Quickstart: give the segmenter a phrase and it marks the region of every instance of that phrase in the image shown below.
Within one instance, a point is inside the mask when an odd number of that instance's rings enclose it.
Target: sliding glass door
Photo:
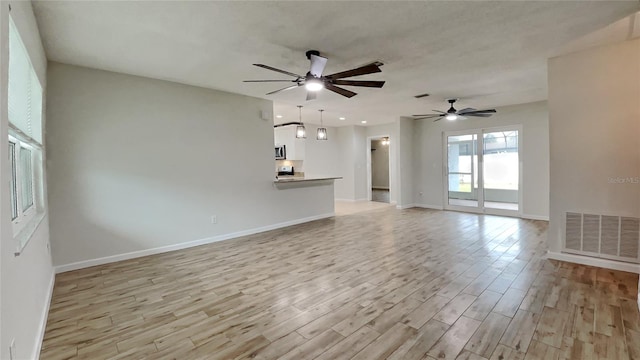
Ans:
[[[448,201],[449,205],[456,205],[474,207],[478,207],[479,202],[478,179],[479,181],[477,149],[478,151],[478,136],[474,133],[469,134],[453,135],[447,136],[447,165]]]
[[[516,215],[520,213],[521,205],[520,197],[521,169],[520,162],[519,143],[521,131],[519,127],[481,129],[456,132],[448,132],[444,133],[445,157],[445,179],[446,186],[445,197],[447,209],[508,215]]]

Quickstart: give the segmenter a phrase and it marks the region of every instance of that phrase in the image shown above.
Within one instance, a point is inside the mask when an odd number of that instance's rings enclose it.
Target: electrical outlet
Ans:
[[[15,342],[15,338],[11,340],[11,341],[9,349],[9,359],[12,360],[17,359],[16,348]]]
[[[211,223],[213,224],[217,224],[217,215],[212,215],[211,218]]]

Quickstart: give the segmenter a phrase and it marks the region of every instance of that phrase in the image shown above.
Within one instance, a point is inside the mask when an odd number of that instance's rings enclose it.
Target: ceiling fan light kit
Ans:
[[[472,108],[465,108],[459,111],[454,108],[454,103],[459,99],[447,99],[448,103],[450,104],[450,108],[445,112],[437,110],[432,110],[438,114],[428,114],[412,115],[414,118],[414,120],[419,120],[423,119],[434,118],[434,122],[440,120],[444,118],[450,121],[460,120],[464,120],[468,117],[490,117],[497,111],[494,109],[477,110]]]
[[[293,80],[246,80],[243,82],[289,82],[294,84],[268,93],[266,95],[275,94],[284,91],[294,89],[303,85],[307,91],[307,101],[316,99],[316,93],[323,88],[349,98],[358,94],[339,86],[354,86],[359,87],[382,88],[385,82],[383,81],[369,81],[343,80],[346,78],[381,72],[380,68],[383,64],[378,61],[353,69],[329,75],[322,75],[328,59],[319,55],[321,54],[316,50],[308,50],[306,55],[310,62],[310,71],[304,76],[262,64],[252,64],[255,66],[293,77]]]
[[[324,88],[324,85],[321,80],[313,77],[309,78],[305,81],[305,88],[309,91],[315,92],[320,90]]]

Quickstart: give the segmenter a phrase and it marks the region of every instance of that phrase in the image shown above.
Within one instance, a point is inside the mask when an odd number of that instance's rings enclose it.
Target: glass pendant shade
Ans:
[[[320,114],[320,126],[317,130],[317,140],[327,140],[327,129],[323,126],[323,122],[322,113],[324,110],[320,109],[322,110],[319,110]]]
[[[327,129],[322,127],[321,127],[317,129],[317,140],[327,140]]]
[[[300,124],[296,127],[296,138],[300,138],[302,139],[306,138],[306,129],[302,121],[301,114],[301,110],[302,106],[300,105],[296,106],[299,108],[299,120]]]
[[[298,125],[296,128],[296,138],[306,138],[306,129],[304,125]]]

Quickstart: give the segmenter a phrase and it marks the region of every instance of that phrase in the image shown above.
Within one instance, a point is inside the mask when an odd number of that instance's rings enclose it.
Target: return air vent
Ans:
[[[617,260],[640,263],[640,219],[637,218],[567,212],[566,216],[565,251],[585,255]]]

